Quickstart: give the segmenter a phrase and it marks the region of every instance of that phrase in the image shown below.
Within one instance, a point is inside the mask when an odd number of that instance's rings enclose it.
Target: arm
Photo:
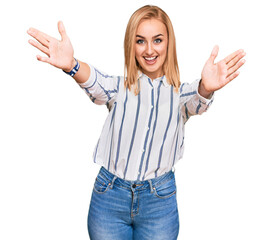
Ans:
[[[217,63],[214,63],[216,57],[217,57],[219,49],[216,45],[212,51],[212,52],[210,57],[205,64],[202,72],[200,81],[196,81],[191,84],[183,84],[180,88],[180,102],[182,110],[183,117],[185,122],[189,119],[189,117],[196,114],[200,114],[207,110],[210,105],[213,101],[213,96],[214,92],[222,88],[231,81],[236,78],[239,74],[238,70],[246,61],[242,59],[245,55],[245,51],[241,50],[236,51]]]
[[[27,32],[32,37],[38,41],[31,40],[30,38],[29,43],[47,55],[47,57],[43,57],[37,54],[37,60],[48,63],[54,66],[67,72],[71,71],[75,65],[74,52],[72,45],[69,38],[66,33],[64,26],[62,22],[58,22],[58,29],[61,36],[61,40],[58,40],[34,28],[30,28]],[[90,75],[90,69],[87,63],[79,61],[80,65],[80,68],[73,78],[79,83],[83,83],[87,81]]]
[[[91,72],[91,70],[88,64],[79,60],[78,61],[80,65],[80,67],[78,71],[73,77],[78,84],[80,84],[84,83],[89,79]],[[77,65],[76,64],[76,62],[74,59],[74,64],[73,66]],[[73,67],[69,70],[69,72],[71,71]]]
[[[58,29],[61,36],[61,40],[58,40],[36,29],[32,28],[28,29],[28,34],[38,41],[30,40],[29,39],[29,43],[47,55],[47,57],[43,57],[37,54],[37,60],[48,63],[54,66],[67,72],[69,72],[73,69],[76,64],[76,62],[73,56],[74,52],[72,45],[69,38],[66,33],[64,26],[62,22],[58,22]],[[111,105],[115,99],[116,94],[118,91],[118,86],[120,78],[115,77],[104,74],[99,71],[90,65],[84,62],[78,60],[80,67],[76,74],[73,77],[75,80],[86,93],[94,103],[99,104],[107,104]]]
[[[196,80],[190,84],[188,83],[183,83],[180,87],[179,91],[180,95],[180,104],[183,118],[185,123],[191,116],[195,115],[199,115],[206,111],[209,107],[213,101],[214,98],[213,93],[208,96],[208,98],[206,98],[201,95],[199,90],[202,80]]]
[[[116,98],[116,96],[119,90],[120,82],[122,79],[121,77],[111,76],[107,74],[100,71],[91,65],[90,65],[85,64],[89,67],[90,71],[90,74],[88,80],[83,83],[78,83],[79,85],[85,92],[93,102],[100,105],[105,104],[107,104],[107,107],[110,109]],[[77,77],[77,73],[76,72],[75,77]]]

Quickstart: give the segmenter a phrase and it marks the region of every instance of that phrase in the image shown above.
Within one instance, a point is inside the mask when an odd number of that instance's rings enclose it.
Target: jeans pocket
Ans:
[[[96,178],[94,184],[93,189],[96,193],[100,193],[101,194],[106,192],[109,188],[111,184],[111,181],[107,179],[101,174],[99,173]]]
[[[155,196],[159,198],[168,198],[175,194],[176,192],[176,186],[175,179],[176,178],[172,177],[162,184],[157,186],[156,184],[153,188]]]

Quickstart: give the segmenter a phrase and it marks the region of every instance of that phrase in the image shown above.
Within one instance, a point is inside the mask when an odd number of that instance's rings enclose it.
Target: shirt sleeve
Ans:
[[[212,103],[214,99],[214,92],[210,99],[207,99],[203,97],[198,93],[198,89],[200,81],[201,80],[197,80],[190,84],[188,83],[183,83],[180,87],[179,91],[180,95],[180,103],[182,114],[185,123],[191,116],[195,115],[199,115],[206,111]]]
[[[90,69],[91,70],[89,79],[85,82],[83,83],[79,83],[79,85],[86,93],[92,101],[96,104],[101,105],[105,104],[108,105],[113,103],[119,90],[120,77],[115,76],[111,76],[101,72],[91,65],[89,65]]]

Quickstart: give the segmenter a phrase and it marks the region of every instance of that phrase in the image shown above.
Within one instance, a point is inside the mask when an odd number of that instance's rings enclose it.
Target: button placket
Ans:
[[[146,133],[145,136],[145,140],[144,142],[142,151],[140,164],[139,169],[137,180],[138,179],[139,181],[140,177],[140,171],[141,171],[144,160],[145,153],[146,151],[147,143],[148,141],[150,128],[152,120],[154,113],[154,88],[152,84],[151,83],[150,78],[149,80],[151,87],[151,108],[150,113],[149,120]]]

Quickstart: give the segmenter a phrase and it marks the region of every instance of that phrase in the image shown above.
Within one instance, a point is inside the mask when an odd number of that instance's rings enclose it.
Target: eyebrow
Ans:
[[[155,38],[156,38],[160,36],[165,36],[163,34],[159,34],[152,37]],[[146,38],[140,35],[136,35],[136,37],[137,37],[145,39]]]

